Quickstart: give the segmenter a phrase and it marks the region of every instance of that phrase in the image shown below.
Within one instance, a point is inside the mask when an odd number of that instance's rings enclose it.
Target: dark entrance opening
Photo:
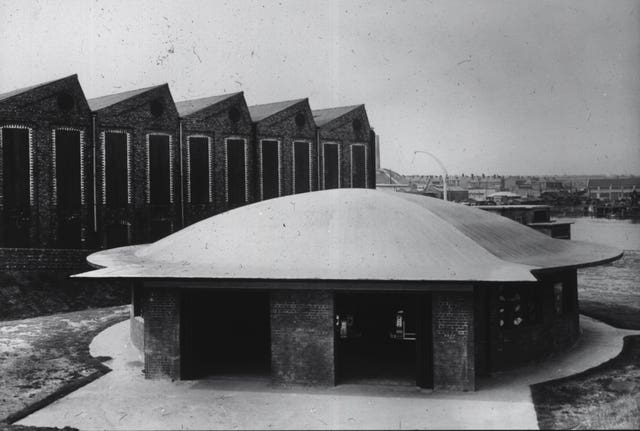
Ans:
[[[271,140],[261,140],[262,152],[261,156],[262,166],[262,199],[265,200],[280,196],[279,159],[278,142]]]
[[[268,292],[250,291],[227,291],[207,289],[194,289],[183,291],[181,320],[182,324],[181,343],[181,359],[183,379],[193,379],[218,375],[238,375],[265,376],[270,374],[270,297]]]
[[[190,179],[189,183],[190,187],[190,202],[196,204],[204,204],[209,202],[209,184],[210,180],[209,163],[209,140],[205,137],[189,137],[189,162],[190,164],[189,169]]]
[[[342,293],[336,295],[337,382],[342,383],[405,384],[432,388],[432,372],[430,298],[429,294],[381,292],[377,293],[367,292],[365,293]]]
[[[149,188],[150,195],[149,199],[151,205],[165,205],[170,203],[171,186],[170,175],[170,140],[168,135],[149,135]]]
[[[295,176],[294,180],[295,184],[295,194],[304,193],[310,191],[310,180],[311,176],[310,169],[310,150],[309,152],[310,144],[307,142],[294,142],[294,152],[295,158],[294,162]]]
[[[81,196],[81,156],[80,152],[81,138],[80,132],[75,130],[59,129],[55,130],[56,180],[58,216],[57,243],[59,248],[76,248],[81,246],[81,223],[80,218]]]
[[[339,149],[338,144],[334,144],[324,143],[324,189],[332,189],[339,188],[339,164],[340,160],[339,155]]]
[[[246,184],[245,171],[246,167],[245,152],[245,144],[244,140],[234,139],[229,139],[226,141],[227,149],[227,191],[228,202],[231,207],[243,205],[246,203]]]
[[[3,207],[2,227],[3,245],[10,247],[25,247],[29,245],[30,197],[29,156],[29,130],[22,128],[2,128],[2,151],[3,173]]]
[[[127,135],[123,133],[106,132],[105,135],[105,176],[106,206],[113,208],[124,208],[128,203],[128,180],[127,157]]]
[[[365,151],[365,147],[362,145],[354,145],[351,147],[352,153],[351,167],[352,171],[351,174],[352,188],[366,188],[366,173],[365,168],[366,164]]]

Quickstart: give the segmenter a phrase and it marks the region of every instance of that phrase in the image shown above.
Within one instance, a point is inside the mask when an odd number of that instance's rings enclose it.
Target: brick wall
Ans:
[[[580,334],[577,295],[577,285],[575,281],[575,270],[571,270],[553,274],[546,277],[535,286],[535,290],[538,294],[539,319],[534,323],[512,328],[505,329],[500,327],[497,311],[498,307],[497,291],[489,291],[488,311],[489,325],[489,349],[490,371],[497,371],[509,369],[517,366],[539,360],[552,353],[568,348],[576,341]],[[562,281],[565,287],[565,303],[566,309],[561,314],[557,314],[555,308],[553,285],[557,281]]]
[[[163,85],[97,111],[96,116],[96,127],[97,187],[98,217],[101,247],[105,246],[105,228],[112,224],[125,224],[131,226],[130,240],[133,244],[148,242],[152,236],[150,228],[152,220],[166,220],[172,227],[173,232],[182,228],[179,207],[181,198],[179,153],[180,149],[178,131],[178,114],[168,86]],[[101,133],[115,130],[129,133],[131,163],[131,204],[122,209],[110,210],[103,206],[102,183],[103,179]],[[172,204],[151,207],[147,202],[147,137],[149,133],[169,135],[171,144],[171,158],[173,200]],[[155,101],[160,101],[163,107],[162,115],[154,116],[151,111],[150,104]]]
[[[254,165],[256,179],[255,196],[259,199],[260,195],[259,160],[257,152],[258,147],[257,143],[262,139],[276,140],[280,141],[281,167],[281,188],[282,196],[293,194],[293,142],[298,141],[303,141],[311,143],[311,157],[310,164],[312,183],[311,190],[318,190],[317,177],[317,161],[316,128],[312,113],[307,100],[305,99],[274,115],[263,120],[256,124],[256,161]],[[297,114],[303,114],[306,123],[302,126],[297,125],[295,120]]]
[[[175,288],[153,288],[145,287],[143,291],[144,315],[144,340],[145,376],[149,379],[168,379],[176,380],[181,378],[180,344],[180,291]]]
[[[33,247],[54,247],[61,239],[56,237],[60,215],[55,204],[53,173],[54,160],[52,131],[57,128],[72,128],[84,132],[83,159],[84,174],[82,181],[86,197],[85,204],[72,216],[80,218],[81,229],[83,233],[83,246],[90,247],[91,239],[89,233],[92,228],[91,209],[92,203],[92,183],[91,114],[77,77],[73,75],[33,89],[0,103],[0,127],[11,125],[28,127],[31,131],[33,156],[33,170],[36,174],[32,186],[34,202],[30,209],[30,232],[29,245]],[[65,95],[73,101],[72,106],[67,110],[61,108],[58,102],[60,95]],[[0,211],[2,208],[2,168],[4,164],[0,150]]]
[[[212,139],[212,167],[212,191],[213,203],[209,205],[190,205],[185,202],[185,210],[186,224],[190,224],[203,218],[228,210],[229,206],[226,201],[225,180],[226,176],[225,143],[226,138],[246,139],[248,150],[247,156],[249,172],[248,179],[248,187],[249,191],[248,202],[254,202],[258,199],[255,194],[256,172],[253,168],[255,161],[254,143],[252,139],[253,128],[250,115],[243,94],[239,93],[224,100],[210,107],[197,112],[183,119],[183,150],[186,154],[189,135],[195,135],[206,136]],[[187,156],[183,158],[184,185],[186,194],[187,182]],[[240,115],[237,121],[231,121],[230,109],[235,108]]]
[[[93,251],[86,250],[68,249],[41,249],[19,248],[0,248],[0,271],[38,271],[49,270],[66,272],[81,271],[87,271],[91,269],[85,258]]]
[[[351,188],[351,146],[354,144],[365,144],[366,151],[367,171],[367,177],[370,187],[375,188],[372,184],[371,179],[375,177],[375,173],[371,168],[369,161],[375,154],[375,149],[371,144],[370,127],[364,104],[339,118],[327,124],[319,129],[320,142],[334,142],[340,144],[340,162],[341,176],[340,180],[341,188]],[[361,126],[359,130],[354,129],[354,120],[359,121]],[[322,159],[320,159],[320,166],[322,170]],[[322,150],[319,157],[322,158]]]
[[[462,390],[464,391],[475,390],[474,319],[474,301],[472,292],[458,292],[446,293],[436,292],[433,294],[432,311],[433,335],[433,363],[434,389]]]
[[[276,291],[271,294],[271,346],[272,378],[279,383],[296,383],[330,385],[335,385],[335,344],[333,323],[334,307],[334,297],[332,292],[326,291]]]

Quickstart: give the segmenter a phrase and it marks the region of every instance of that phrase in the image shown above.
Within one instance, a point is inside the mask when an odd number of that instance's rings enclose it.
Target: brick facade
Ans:
[[[567,270],[546,275],[542,280],[531,287],[535,295],[536,318],[532,321],[525,322],[519,327],[501,327],[499,313],[500,306],[498,289],[494,288],[477,288],[475,308],[481,317],[476,319],[476,324],[483,332],[477,344],[476,355],[482,365],[478,370],[481,374],[508,369],[541,359],[550,354],[570,347],[580,336],[576,270]],[[554,284],[559,282],[563,283],[563,288],[561,310],[556,310],[556,299],[554,293]],[[519,287],[506,285],[506,289]]]
[[[156,222],[167,224],[169,232],[179,230],[182,226],[179,207],[181,200],[181,181],[179,160],[180,148],[178,133],[179,125],[178,114],[167,84],[161,86],[157,86],[96,110],[96,147],[97,167],[96,172],[97,182],[96,186],[98,229],[98,241],[100,248],[108,247],[107,233],[110,227],[117,225],[126,226],[128,233],[128,244],[150,242],[155,236],[151,225]],[[116,208],[105,205],[104,136],[108,132],[118,132],[127,134],[127,151],[130,175],[128,181],[130,196],[128,205]],[[165,205],[150,205],[149,200],[149,162],[148,146],[150,133],[169,136],[171,200]],[[160,114],[152,112],[151,105],[158,102],[163,108]]]
[[[432,302],[433,357],[434,389],[471,391],[475,390],[474,322],[474,309],[473,292],[434,292]]]
[[[311,190],[318,190],[317,175],[317,166],[316,127],[310,107],[307,99],[304,99],[262,120],[255,123],[255,142],[259,143],[262,140],[274,140],[279,142],[280,150],[280,184],[281,196],[294,194],[293,186],[294,182],[293,177],[294,173],[293,166],[293,146],[296,141],[307,142],[311,145],[310,160]],[[256,196],[260,196],[260,176],[259,174],[255,192]],[[260,163],[260,158],[258,153],[259,145],[256,145],[256,162]],[[260,172],[259,167],[256,163],[255,172]]]
[[[247,168],[253,173],[252,167],[255,163],[255,145],[252,139],[252,122],[243,93],[237,93],[207,107],[182,117],[183,175],[185,179],[183,187],[185,191],[185,224],[187,225],[212,215],[220,213],[230,209],[226,196],[225,186],[226,180],[225,140],[230,138],[237,139],[244,139],[247,143]],[[192,136],[196,137],[200,136],[210,138],[211,150],[209,167],[211,176],[211,202],[207,204],[200,204],[190,203],[188,197],[189,185],[189,162],[190,156],[188,146],[189,140]],[[247,199],[248,203],[254,202],[258,200],[255,193],[255,175],[247,175],[249,195]]]
[[[2,146],[0,141],[0,210],[4,227],[0,231],[0,243],[5,244],[6,229],[16,229],[21,225],[28,224],[26,245],[32,247],[64,247],[65,238],[58,238],[58,229],[62,220],[76,220],[79,230],[77,234],[81,241],[76,247],[91,247],[91,233],[93,229],[91,214],[93,200],[91,191],[93,186],[91,174],[93,167],[90,135],[91,127],[91,113],[76,75],[68,77],[35,87],[4,100],[0,100],[0,129],[7,127],[25,128],[29,130],[30,164],[31,183],[30,181],[31,207],[18,210],[7,208],[2,195],[4,174],[3,170],[4,166]],[[80,151],[81,157],[81,189],[86,193],[80,207],[71,211],[64,211],[57,207],[55,190],[55,130],[70,129],[80,131],[82,138]]]
[[[333,325],[334,307],[334,297],[331,291],[308,291],[290,290],[288,291],[274,291],[271,296],[271,337],[272,347],[271,354],[272,378],[279,383],[293,383],[331,385],[335,385],[335,338]]]
[[[145,377],[149,379],[159,379],[168,378],[174,380],[180,379],[181,375],[180,326],[180,304],[181,298],[180,291],[175,288],[167,288],[145,287],[142,298],[144,311],[144,341]]]
[[[365,146],[368,187],[374,188],[372,133],[363,104],[321,129],[317,128],[307,98],[296,101],[253,123],[242,93],[231,95],[180,118],[168,86],[162,85],[86,100],[77,78],[73,76],[0,96],[0,133],[3,128],[23,128],[29,135],[29,207],[7,208],[3,198],[3,163],[0,150],[0,211],[4,228],[0,230],[0,247],[102,248],[150,242],[196,221],[232,208],[228,200],[227,139],[242,139],[245,143],[246,201],[235,206],[262,200],[260,141],[266,139],[279,141],[279,196],[295,193],[294,142],[308,142],[309,164],[309,190],[322,189],[320,139],[327,139],[340,144],[341,187],[351,187],[352,145]],[[56,132],[77,131],[80,142],[80,206],[76,209],[60,208],[56,200]],[[149,135],[165,135],[169,138],[171,199],[170,203],[153,205],[149,201]],[[126,139],[127,179],[127,200],[125,204],[107,205],[105,141],[113,133]],[[191,135],[210,139],[210,203],[189,203],[189,151],[188,140]],[[17,242],[6,235],[21,231],[27,239]]]
[[[324,143],[335,143],[339,145],[340,151],[340,188],[348,188],[352,187],[352,150],[353,146],[361,145],[365,147],[366,162],[366,175],[368,188],[375,188],[375,162],[371,163],[375,155],[375,144],[368,118],[363,104],[354,109],[318,128],[318,133],[320,145]],[[323,152],[321,148],[319,164],[321,171],[323,164]],[[319,176],[322,177],[322,171]]]

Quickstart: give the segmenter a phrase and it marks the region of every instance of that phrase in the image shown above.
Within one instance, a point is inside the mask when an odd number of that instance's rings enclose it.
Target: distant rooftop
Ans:
[[[238,94],[240,94],[243,92],[235,92],[237,93],[232,93],[207,97],[200,98],[176,102],[176,107],[178,111],[180,117],[184,117],[212,106],[217,104]]]
[[[315,122],[318,127],[321,127],[338,118],[341,117],[357,108],[358,108],[364,105],[354,105],[350,106],[338,107],[315,110],[312,111]]]
[[[276,102],[265,104],[255,105],[249,106],[249,111],[253,122],[257,122],[261,121],[298,103],[307,100],[303,98],[304,99],[299,99],[284,101]]]
[[[610,186],[613,188],[618,188],[622,187],[629,188],[636,186],[636,188],[640,189],[640,177],[627,177],[623,178],[606,178],[588,179],[588,186],[591,188],[609,188]]]
[[[144,93],[151,90],[162,86],[167,84],[163,84],[154,86],[133,90],[107,95],[87,100],[89,106],[92,111],[97,111],[116,104],[133,97]]]

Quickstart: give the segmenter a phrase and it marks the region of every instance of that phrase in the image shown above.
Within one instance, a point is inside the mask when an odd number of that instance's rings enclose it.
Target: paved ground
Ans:
[[[573,374],[595,366],[617,355],[622,347],[622,337],[635,332],[616,329],[581,315],[581,324],[584,332],[579,342],[569,351],[538,364],[495,375],[479,383],[479,391],[472,393],[450,393],[426,391],[407,386],[345,385],[326,389],[272,387],[268,380],[225,379],[221,378],[190,382],[145,381],[141,372],[142,362],[139,352],[128,343],[128,322],[117,324],[97,336],[90,347],[93,356],[113,356],[107,364],[114,371],[19,422],[23,425],[48,426],[71,426],[83,429],[326,429],[476,428],[538,428],[529,388],[530,384]]]

